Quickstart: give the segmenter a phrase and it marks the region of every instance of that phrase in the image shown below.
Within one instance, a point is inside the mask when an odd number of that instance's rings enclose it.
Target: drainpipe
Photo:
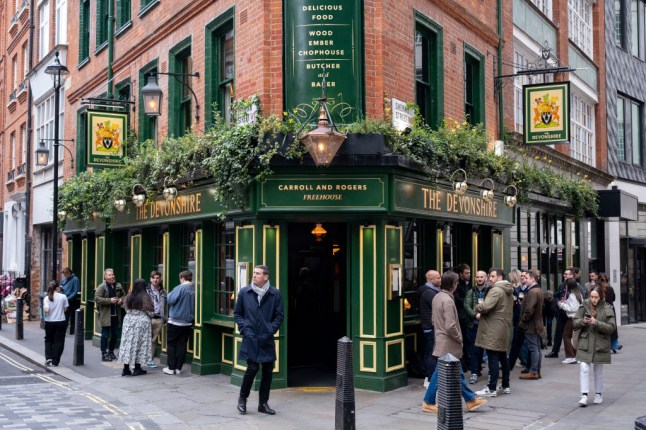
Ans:
[[[32,133],[33,123],[32,119],[33,97],[31,85],[28,85],[27,128],[25,171],[25,185],[26,189],[25,194],[25,249],[24,254],[25,280],[27,291],[31,291],[31,260],[32,238],[30,234],[30,221],[32,181],[32,171],[31,167],[32,159]],[[34,16],[35,2],[29,1],[29,18],[28,51],[29,55],[28,66],[28,78],[33,68],[34,32]],[[29,304],[30,314],[33,314],[34,307]],[[31,297],[36,298],[38,294],[32,294]],[[41,291],[44,291],[42,281],[41,283]]]
[[[499,36],[499,41],[497,53],[498,70],[498,74],[502,75],[503,60],[502,62],[503,54],[503,13],[502,0],[497,0],[497,18],[498,16],[497,28]],[[503,88],[501,84],[498,100],[499,120],[498,128],[499,126],[499,139],[504,141],[504,113],[503,92]]]
[[[113,97],[113,70],[112,68],[114,52],[114,35],[115,31],[114,0],[109,0],[108,5],[108,48],[107,57],[108,55],[107,74],[108,83],[107,88],[107,98],[112,99]]]

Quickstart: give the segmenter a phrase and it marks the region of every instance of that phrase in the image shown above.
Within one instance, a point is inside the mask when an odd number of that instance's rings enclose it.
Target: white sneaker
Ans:
[[[497,397],[497,393],[496,391],[492,391],[487,387],[489,386],[485,386],[485,388],[479,391],[474,392],[477,396],[484,397]]]
[[[503,388],[501,384],[500,386],[497,387],[497,391],[502,393],[503,394],[511,394],[511,387]]]
[[[601,404],[603,403],[603,399],[600,393],[595,394],[595,395],[593,403],[596,404]]]
[[[567,358],[561,362],[564,364],[573,364],[577,362],[576,358],[572,357],[568,358]]]
[[[470,378],[469,384],[474,385],[477,383],[478,378],[477,374],[472,374]]]
[[[157,366],[155,362],[151,360],[151,361],[148,362],[146,366],[149,368],[157,368]]]
[[[429,383],[429,379],[427,377],[424,379],[423,386],[424,388],[428,388]]]
[[[181,369],[175,369],[175,375],[180,375],[181,373]]]
[[[587,405],[588,396],[586,395],[582,395],[580,401],[578,403],[580,407],[586,407]]]
[[[170,375],[174,375],[176,372],[176,370],[172,370],[167,367],[166,367],[162,369],[163,373]]]

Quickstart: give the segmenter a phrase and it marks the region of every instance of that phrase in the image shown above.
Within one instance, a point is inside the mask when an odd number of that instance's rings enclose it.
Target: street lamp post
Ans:
[[[57,275],[58,222],[58,165],[59,130],[60,100],[60,90],[65,81],[65,79],[69,72],[65,65],[60,64],[59,53],[57,50],[54,63],[45,69],[45,73],[52,77],[55,96],[54,117],[54,138],[53,151],[54,155],[53,182],[52,231],[52,280],[56,281]]]

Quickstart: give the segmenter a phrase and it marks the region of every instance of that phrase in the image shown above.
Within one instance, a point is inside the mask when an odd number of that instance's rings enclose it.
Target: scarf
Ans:
[[[262,287],[258,287],[254,284],[252,284],[253,291],[257,294],[259,304],[264,296],[267,292],[270,284],[268,280]]]

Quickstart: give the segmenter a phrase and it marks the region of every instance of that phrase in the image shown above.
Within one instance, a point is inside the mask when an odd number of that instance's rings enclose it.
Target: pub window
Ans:
[[[192,71],[191,38],[189,37],[174,47],[170,53],[170,72],[180,74],[180,76],[169,77],[168,83],[169,93],[169,131],[172,136],[179,137],[183,136],[191,126],[193,98],[190,88],[192,85],[192,77],[188,76]]]
[[[195,249],[196,225],[187,225],[181,230],[180,249],[180,271],[188,270],[195,275]]]
[[[218,225],[214,230],[214,244],[215,248],[214,259],[215,299],[216,303],[214,308],[217,314],[229,316],[233,316],[233,310],[235,295],[235,235],[234,223],[231,221],[226,221]]]
[[[419,221],[415,219],[405,222],[403,227],[404,241],[404,256],[403,287],[405,303],[405,316],[415,315],[419,313],[419,305],[417,295],[417,288],[426,282],[425,277],[425,269],[421,265],[423,250],[423,244]]]
[[[151,235],[151,249],[153,264],[151,268],[150,266],[150,271],[157,271],[163,274],[164,265],[163,262],[163,236],[164,232],[161,228],[157,228],[154,234]],[[162,281],[166,281],[163,278]]]
[[[432,127],[436,126],[443,120],[443,76],[442,29],[426,17],[417,14],[415,37],[415,70],[416,92],[416,102],[425,121]]]
[[[484,61],[482,54],[465,44],[464,63],[464,92],[465,120],[471,124],[474,125],[484,122],[484,69],[483,65]]]

